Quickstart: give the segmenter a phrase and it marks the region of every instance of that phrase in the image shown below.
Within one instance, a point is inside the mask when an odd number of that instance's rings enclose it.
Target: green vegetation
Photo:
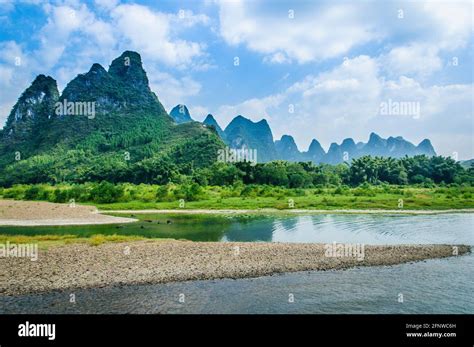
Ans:
[[[134,52],[125,52],[122,56],[114,60],[108,72],[96,63],[88,73],[79,75],[69,83],[60,96],[55,81],[51,78],[40,75],[21,96],[9,115],[6,125],[0,132],[0,186],[10,186],[16,184],[59,183],[63,182],[78,183],[103,181],[164,184],[177,175],[188,175],[196,168],[210,166],[216,159],[217,151],[225,145],[215,131],[197,122],[176,125],[168,115],[156,96],[150,89],[140,56]],[[90,118],[83,115],[57,115],[54,104],[65,101],[95,102],[97,114]],[[130,65],[123,65],[124,58],[130,59]]]
[[[178,184],[208,186],[228,186],[242,183],[247,185],[251,184],[279,186],[289,188],[306,188],[347,185],[352,187],[367,183],[378,185],[385,183],[399,185],[420,184],[426,187],[433,187],[440,184],[455,184],[472,186],[474,182],[474,167],[465,168],[452,159],[439,156],[429,157],[422,155],[398,159],[366,156],[355,159],[349,164],[330,165],[326,164],[316,165],[310,162],[295,163],[284,161],[276,161],[254,165],[248,162],[241,162],[234,164],[214,162],[210,151],[204,152],[205,158],[195,161],[190,159],[199,157],[200,148],[208,146],[210,140],[217,154],[218,143],[211,141],[212,134],[203,134],[202,143],[194,149],[189,143],[174,148],[173,155],[147,158],[137,161],[125,161],[121,155],[101,156],[94,157],[91,153],[87,154],[84,150],[72,150],[55,155],[37,156],[8,167],[0,175],[0,185],[7,187],[15,183],[33,184],[40,183],[58,184],[63,182],[74,183],[97,182],[105,181],[116,183]],[[199,189],[195,186],[191,196],[199,194]],[[150,151],[160,151],[159,148],[150,147]],[[191,200],[187,192],[182,193],[187,196],[187,200]]]
[[[42,234],[34,234],[35,229],[29,228],[26,234],[17,229],[15,234],[4,234],[0,233],[0,245],[8,242],[16,244],[35,243],[39,244],[39,248],[46,249],[52,246],[57,246],[75,243],[84,243],[93,246],[97,246],[109,242],[124,242],[131,241],[144,240],[147,238],[135,235],[119,235],[115,234],[111,235],[95,234],[88,237],[84,237],[78,234],[64,234],[60,233]],[[0,232],[2,232],[1,228]]]
[[[242,209],[275,208],[279,209],[298,208],[321,209],[367,209],[374,208],[387,209],[400,208],[401,202],[404,209],[441,209],[474,207],[474,168],[465,169],[451,158],[417,156],[398,159],[374,157],[363,157],[353,160],[351,165],[314,165],[310,163],[292,163],[284,161],[278,161],[252,166],[248,161],[234,164],[216,163],[208,167],[191,169],[189,176],[163,169],[168,175],[167,183],[162,185],[124,183],[103,181],[99,183],[71,183],[20,185],[0,189],[0,195],[5,199],[40,200],[62,203],[66,202],[91,203],[103,209],[136,209],[155,208],[164,209],[187,208],[216,209]]]
[[[0,196],[6,199],[41,200],[60,203],[74,201],[80,203],[92,203],[103,209],[138,209],[151,208],[168,209],[185,208],[218,209],[298,208],[303,209],[389,209],[400,208],[402,203],[404,209],[441,209],[474,207],[474,167],[466,169],[450,158],[418,156],[399,159],[366,156],[353,160],[351,164],[332,165],[278,161],[254,165],[247,162],[228,164],[218,162],[202,168],[190,167],[187,175],[167,168],[166,161],[145,160],[137,164],[145,175],[139,181],[149,182],[139,184],[122,182],[118,179],[104,180],[99,182],[14,185],[0,189]],[[119,170],[113,171],[111,166],[111,171],[122,177],[137,177]]]
[[[474,208],[474,186],[460,186],[455,184],[435,186],[428,188],[421,185],[404,186],[383,184],[373,185],[366,183],[356,187],[350,187],[345,185],[314,188],[290,188],[266,185],[246,185],[239,183],[229,186],[201,186],[195,183],[187,184],[148,185],[144,184],[136,185],[128,183],[115,185],[107,182],[70,185],[66,184],[53,186],[49,185],[16,185],[10,188],[0,189],[0,194],[4,199],[39,200],[62,203],[73,201],[78,203],[93,204],[104,210],[119,209],[250,209],[268,208],[288,209],[293,207],[299,209],[398,209],[402,200],[404,209],[431,209]]]

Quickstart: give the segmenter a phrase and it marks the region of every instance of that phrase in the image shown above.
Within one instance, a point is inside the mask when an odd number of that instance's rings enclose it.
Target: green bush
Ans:
[[[68,201],[68,196],[67,191],[59,188],[58,188],[54,190],[53,197],[53,202],[60,203],[64,203]]]
[[[34,186],[30,186],[25,192],[24,197],[25,200],[38,200],[39,197],[42,191],[40,187],[36,185],[32,185]]]
[[[103,181],[92,189],[90,196],[93,201],[100,203],[110,203],[117,202],[123,195],[124,191],[123,186],[119,185],[115,185],[109,182]]]

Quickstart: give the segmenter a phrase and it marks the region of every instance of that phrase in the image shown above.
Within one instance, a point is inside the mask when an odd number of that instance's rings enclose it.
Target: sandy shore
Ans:
[[[269,214],[280,214],[284,213],[293,214],[404,214],[427,215],[451,213],[474,213],[474,209],[459,209],[437,210],[422,210],[394,209],[337,209],[329,210],[307,209],[287,209],[283,210],[267,208],[262,209],[218,209],[214,210],[212,209],[207,210],[201,209],[172,209],[168,210],[158,209],[130,210],[107,210],[99,211],[100,213],[153,214],[221,214],[225,215],[240,214],[250,214],[254,213]]]
[[[38,261],[32,261],[28,258],[0,257],[0,295],[19,295],[28,293],[81,288],[101,287],[111,285],[158,283],[178,281],[230,278],[255,277],[285,272],[338,269],[360,266],[390,265],[433,258],[453,256],[453,247],[446,245],[408,245],[386,246],[365,246],[363,261],[353,257],[326,257],[324,244],[252,243],[218,243],[179,241],[149,241],[124,243],[108,243],[97,246],[91,246],[84,244],[75,244],[53,247],[46,250],[40,249]],[[467,246],[458,246],[458,255],[464,254],[471,249]]]
[[[137,219],[129,218],[117,217],[100,214],[95,207],[91,206],[76,205],[73,207],[68,204],[60,204],[45,202],[28,201],[0,200],[0,225],[11,226],[73,225],[108,224],[133,222]]]

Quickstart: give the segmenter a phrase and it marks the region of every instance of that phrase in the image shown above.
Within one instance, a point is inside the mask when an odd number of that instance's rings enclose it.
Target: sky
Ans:
[[[186,1],[54,0],[0,0],[0,124],[4,124],[16,100],[38,74],[48,75],[57,80],[60,91],[78,74],[87,72],[94,62],[106,67],[126,49],[140,52],[152,89],[168,111],[177,104],[187,104],[193,119],[201,121],[210,112],[223,128],[238,114],[256,121],[267,119],[276,140],[286,133],[293,136],[300,150],[305,151],[314,137],[327,149],[332,142],[340,143],[346,137],[366,142],[372,131],[383,137],[400,136],[416,144],[428,137],[439,154],[462,160],[474,158],[473,71],[473,6],[471,1],[278,1],[190,0]]]

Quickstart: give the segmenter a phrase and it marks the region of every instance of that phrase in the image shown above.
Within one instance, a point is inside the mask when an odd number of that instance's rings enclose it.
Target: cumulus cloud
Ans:
[[[191,116],[193,119],[194,120],[199,121],[203,121],[210,112],[208,108],[208,107],[200,105],[193,105],[188,108]]]
[[[280,94],[272,95],[262,98],[252,98],[235,105],[223,105],[219,107],[216,113],[219,117],[219,122],[222,122],[221,126],[224,127],[237,115],[242,115],[254,121],[258,121],[264,118],[271,121],[274,114],[276,117],[275,109],[280,107],[285,97],[284,95]]]
[[[391,50],[388,54],[381,57],[381,61],[386,67],[387,73],[393,76],[406,75],[415,75],[421,77],[425,77],[430,75],[441,68],[443,64],[441,59],[439,56],[439,50],[436,46],[423,44],[414,43],[409,45],[396,47]]]
[[[16,41],[6,41],[4,42],[0,42],[0,90],[3,90],[0,94],[0,116],[6,117],[9,113],[14,104],[19,96],[19,92],[24,86],[28,84],[31,78],[31,75],[28,67],[30,62],[22,47]]]
[[[200,92],[202,87],[200,83],[188,76],[184,76],[179,78],[165,72],[159,70],[152,66],[145,66],[150,82],[151,89],[158,95],[160,101],[168,112],[175,106],[178,104],[187,104],[188,98],[196,95]]]
[[[119,0],[94,0],[95,4],[100,8],[107,10],[114,9],[112,8],[116,7],[119,2]]]
[[[405,1],[394,3],[360,2],[353,4],[342,2],[298,2],[275,6],[275,10],[271,10],[261,1],[224,1],[219,1],[220,34],[229,45],[242,45],[253,51],[264,54],[264,61],[272,63],[287,63],[291,60],[301,63],[305,63],[344,56],[355,48],[372,43],[387,42],[400,35],[404,36],[408,44],[393,48],[387,56],[388,69],[393,67],[395,73],[404,72],[428,74],[440,68],[440,50],[453,50],[466,45],[473,31],[471,1],[444,2],[434,1],[417,2]],[[418,66],[421,71],[414,71]]]
[[[272,11],[257,1],[219,1],[220,35],[231,45],[243,44],[251,50],[267,55],[267,61],[283,63],[290,59],[302,63],[322,59],[332,58],[348,52],[351,48],[381,37],[369,20],[363,21],[364,16],[370,15],[370,11],[365,13],[360,8],[361,4],[353,5],[345,3],[336,3],[331,6],[324,4],[316,4],[308,8],[308,4],[301,5],[297,3],[279,7],[277,11]],[[294,5],[298,8],[288,8]]]
[[[190,12],[185,12],[182,17],[178,14],[172,15],[154,11],[145,6],[137,5],[121,5],[117,7],[112,11],[111,16],[116,24],[115,26],[118,31],[119,39],[124,41],[125,45],[132,47],[152,59],[163,62],[169,65],[180,66],[184,67],[190,64],[194,58],[204,55],[205,46],[201,43],[183,40],[173,36],[173,30],[181,22],[185,25],[189,26],[205,22],[203,18],[196,16]]]

